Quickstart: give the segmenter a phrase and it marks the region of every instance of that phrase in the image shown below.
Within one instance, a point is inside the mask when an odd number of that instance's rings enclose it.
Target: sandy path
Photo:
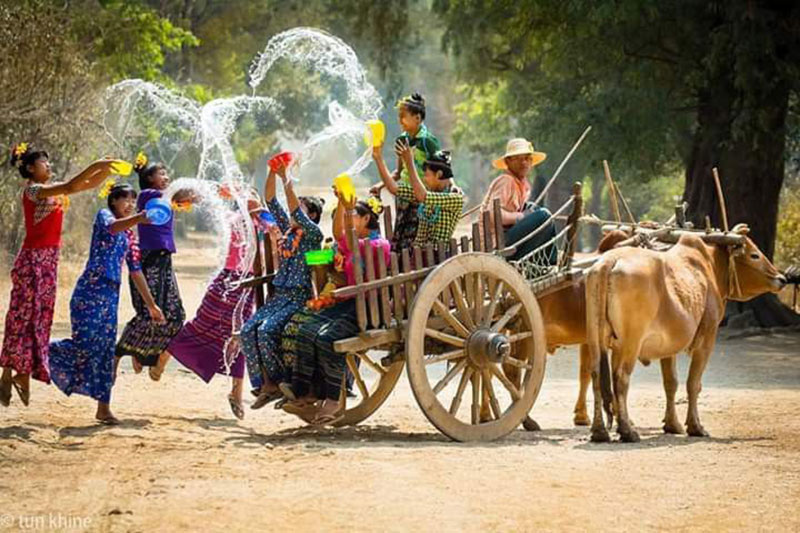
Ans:
[[[124,370],[114,391],[115,411],[125,424],[112,429],[92,424],[93,402],[83,397],[67,398],[52,387],[34,386],[32,405],[25,410],[15,401],[0,421],[0,529],[61,529],[73,531],[364,530],[566,530],[605,529],[800,530],[800,335],[784,335],[721,342],[709,366],[701,399],[701,417],[712,438],[700,439],[663,435],[659,429],[664,400],[657,365],[636,368],[631,395],[631,413],[643,436],[641,444],[592,445],[586,429],[571,427],[577,355],[571,349],[552,357],[534,415],[546,430],[539,433],[516,432],[498,443],[464,445],[448,442],[432,428],[415,404],[404,376],[385,406],[362,426],[337,431],[305,429],[293,418],[273,410],[249,411],[243,423],[232,419],[225,398],[229,382],[220,376],[207,386],[172,363],[161,384]],[[187,312],[191,315],[200,301],[214,251],[182,248],[178,270]],[[61,309],[54,337],[68,332],[68,317]],[[127,289],[123,291],[121,319],[129,317]],[[69,291],[59,293],[59,304],[68,307]],[[680,391],[679,415],[685,415],[685,394]],[[681,359],[680,377],[686,379],[686,359]]]
[[[663,435],[658,428],[663,406],[659,375],[655,367],[637,369],[632,392],[632,414],[643,432],[641,444],[589,444],[587,429],[570,427],[574,394],[574,351],[564,352],[553,358],[534,415],[546,429],[540,433],[518,431],[499,443],[463,445],[446,441],[428,424],[414,403],[405,378],[381,411],[362,426],[343,430],[310,431],[276,410],[249,411],[244,423],[233,420],[224,401],[228,381],[218,377],[209,386],[173,366],[160,384],[126,370],[113,394],[118,414],[126,422],[118,429],[92,425],[93,403],[83,398],[66,398],[53,388],[37,387],[29,410],[12,403],[0,425],[0,510],[17,521],[52,514],[89,519],[88,531],[206,530],[402,530],[420,528],[451,531],[616,528],[632,530],[668,528],[797,530],[800,526],[800,388],[800,337],[782,336],[724,343],[712,361],[701,405],[703,421],[713,437],[705,440]]]

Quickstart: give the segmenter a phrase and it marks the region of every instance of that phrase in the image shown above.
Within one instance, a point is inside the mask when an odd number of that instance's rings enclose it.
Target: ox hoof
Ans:
[[[635,443],[640,442],[640,437],[638,433],[634,429],[630,428],[619,428],[618,431],[622,442],[631,443]]]
[[[526,416],[522,423],[523,427],[526,431],[540,431],[541,429],[540,425],[533,419],[529,416]]]
[[[679,422],[666,422],[663,427],[664,433],[668,434],[672,434],[679,435],[684,433],[684,429]]]
[[[610,434],[604,426],[599,427],[601,428],[592,428],[590,440],[596,443],[610,442],[611,440]]]
[[[709,437],[709,433],[700,425],[688,425],[687,428],[687,432],[689,436],[694,437]]]
[[[575,426],[589,426],[591,422],[590,419],[586,413],[576,413],[573,420]]]

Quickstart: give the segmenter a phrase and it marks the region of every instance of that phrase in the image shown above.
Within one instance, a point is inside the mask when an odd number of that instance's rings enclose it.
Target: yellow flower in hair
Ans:
[[[370,196],[366,202],[369,207],[376,215],[380,214],[383,208],[382,204],[379,198],[375,196]]]
[[[108,197],[112,188],[116,183],[116,179],[110,178],[106,180],[103,186],[98,193],[98,198],[104,199]]]
[[[65,212],[69,209],[70,205],[70,200],[68,195],[62,195],[58,197],[61,205],[62,211]]]
[[[27,152],[28,148],[28,143],[20,143],[15,147],[14,152],[14,156],[19,157],[23,155]]]
[[[144,152],[139,152],[136,157],[134,163],[134,168],[137,170],[144,168],[147,165],[148,159]]]

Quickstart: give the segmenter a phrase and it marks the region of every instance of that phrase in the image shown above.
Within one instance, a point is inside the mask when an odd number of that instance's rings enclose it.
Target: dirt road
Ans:
[[[496,443],[466,445],[449,442],[437,433],[418,410],[404,377],[384,407],[361,426],[343,430],[310,430],[289,416],[270,409],[249,412],[242,423],[231,416],[225,399],[229,380],[219,376],[208,386],[172,363],[160,384],[131,372],[127,364],[114,391],[114,409],[124,424],[113,429],[93,424],[94,402],[82,397],[67,398],[53,387],[34,386],[31,406],[24,410],[17,400],[0,414],[0,530],[137,531],[384,531],[655,530],[800,530],[800,335],[786,335],[722,341],[710,362],[701,399],[701,418],[713,437],[702,440],[660,433],[663,399],[657,364],[635,370],[631,394],[631,414],[643,435],[640,444],[590,444],[587,429],[571,427],[577,367],[575,350],[562,351],[549,360],[545,381],[533,414],[545,429],[537,434],[520,430]],[[212,251],[182,249],[178,272],[190,316],[199,302]],[[69,290],[60,292],[55,338],[67,332]],[[680,391],[679,415],[685,415],[685,392]],[[130,310],[124,288],[121,318]],[[680,376],[685,381],[686,359],[681,359]]]

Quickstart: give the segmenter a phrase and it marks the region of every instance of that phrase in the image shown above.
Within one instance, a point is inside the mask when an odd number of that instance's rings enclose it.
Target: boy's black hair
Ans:
[[[135,198],[139,195],[134,188],[128,184],[123,183],[121,184],[117,184],[112,187],[107,198],[107,203],[109,210],[113,211],[113,202],[118,199],[124,197],[131,197]]]
[[[369,216],[369,220],[367,224],[367,229],[372,230],[377,230],[380,228],[379,223],[379,214],[383,212],[383,207],[381,206],[380,210],[377,214],[366,201],[360,200],[355,205],[354,209],[359,216]]]
[[[426,117],[426,106],[424,97],[419,92],[415,92],[410,95],[404,97],[399,100],[397,106],[402,106],[411,114],[420,116],[423,121]]]
[[[424,162],[422,166],[423,170],[429,168],[433,171],[442,171],[442,175],[440,179],[445,180],[453,177],[453,173],[451,163],[451,156],[449,151],[441,150],[438,151]]]
[[[12,145],[9,163],[17,169],[22,177],[26,179],[31,179],[33,175],[27,167],[34,164],[41,158],[49,159],[48,153],[42,150],[36,151],[32,150],[24,143]]]
[[[312,196],[301,196],[297,199],[305,205],[307,214],[311,220],[317,224],[319,224],[325,202],[323,198]]]

